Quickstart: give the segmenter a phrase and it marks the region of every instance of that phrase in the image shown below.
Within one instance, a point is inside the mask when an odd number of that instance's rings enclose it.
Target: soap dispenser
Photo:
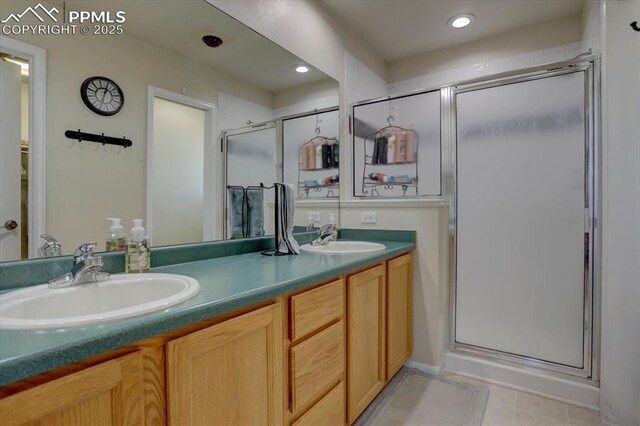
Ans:
[[[151,264],[150,251],[150,246],[147,238],[145,234],[145,230],[142,226],[143,219],[134,219],[133,221],[134,225],[131,230],[131,239],[127,244],[125,256],[125,269],[127,273],[140,273],[149,272]]]
[[[108,218],[106,219],[112,221],[112,225],[109,229],[109,233],[106,242],[106,251],[118,251],[125,250],[126,246],[126,236],[123,230],[123,227],[121,223],[121,218]]]
[[[328,218],[328,223],[330,226],[330,230],[333,235],[336,240],[338,236],[338,228],[336,222],[335,214],[333,213],[329,213]]]
[[[311,232],[315,230],[315,218],[313,213],[312,212],[308,212],[307,217],[307,226],[306,230]]]

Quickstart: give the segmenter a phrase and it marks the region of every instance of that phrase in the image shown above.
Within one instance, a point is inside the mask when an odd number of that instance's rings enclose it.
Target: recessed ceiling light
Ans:
[[[219,37],[214,35],[205,35],[202,37],[202,41],[209,47],[214,48],[216,48],[223,44],[223,40]]]
[[[305,73],[309,71],[309,67],[305,65],[298,65],[294,66],[295,71],[299,73]]]
[[[475,19],[474,15],[470,14],[463,14],[461,15],[457,15],[453,17],[448,21],[448,25],[454,28],[462,28],[467,26],[472,23]]]

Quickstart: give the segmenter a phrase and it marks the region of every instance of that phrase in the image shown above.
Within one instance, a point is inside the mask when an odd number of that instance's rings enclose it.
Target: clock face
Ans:
[[[101,115],[108,116],[114,115],[120,111],[124,103],[124,96],[122,91],[118,85],[110,79],[103,77],[90,77],[84,81],[81,87],[81,96],[86,106],[94,112]]]

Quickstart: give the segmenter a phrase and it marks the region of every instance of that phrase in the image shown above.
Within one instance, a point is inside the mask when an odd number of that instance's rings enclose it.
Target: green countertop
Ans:
[[[415,249],[415,243],[411,241],[391,241],[373,238],[385,237],[384,233],[371,233],[366,240],[380,242],[386,246],[386,250],[376,253],[353,255],[321,255],[302,252],[297,256],[268,257],[255,252],[183,263],[153,268],[152,272],[183,274],[197,279],[201,285],[201,290],[195,297],[166,310],[89,327],[41,331],[0,330],[0,386],[150,337],[253,304],[317,283]]]

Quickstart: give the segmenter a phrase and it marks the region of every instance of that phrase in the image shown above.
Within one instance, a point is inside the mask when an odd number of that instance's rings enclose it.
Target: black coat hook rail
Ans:
[[[79,140],[79,142],[86,141],[100,143],[104,145],[108,144],[121,146],[125,148],[132,146],[132,141],[124,137],[120,138],[108,136],[105,136],[104,133],[100,134],[85,133],[79,129],[76,131],[68,130],[64,133],[67,138]]]

